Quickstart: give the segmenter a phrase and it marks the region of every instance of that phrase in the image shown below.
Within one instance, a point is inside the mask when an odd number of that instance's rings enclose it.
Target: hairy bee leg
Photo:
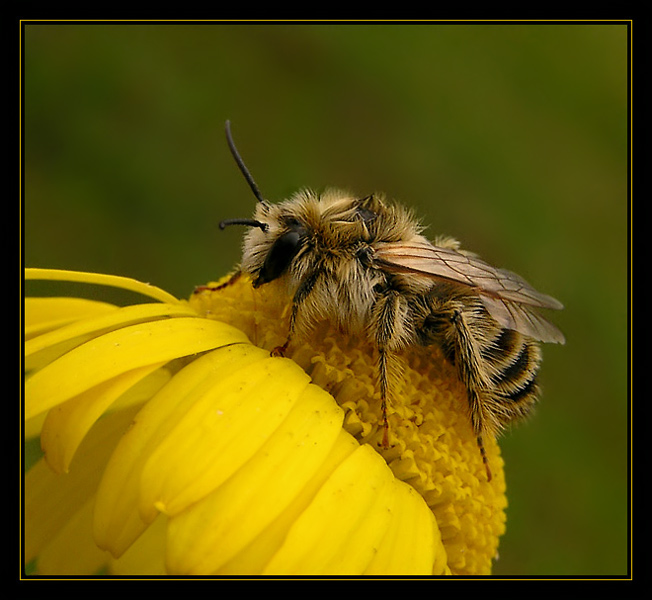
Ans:
[[[476,442],[480,452],[483,463],[484,464],[488,482],[492,481],[492,473],[490,468],[488,459],[486,453],[482,436],[480,435],[476,437]]]
[[[389,448],[389,427],[387,413],[388,379],[388,356],[385,350],[379,348],[378,370],[379,374],[379,384],[381,399],[381,415],[383,431],[382,444],[383,448]]]
[[[484,446],[483,435],[487,427],[486,419],[483,412],[481,394],[487,385],[482,375],[481,364],[482,359],[474,341],[463,311],[456,307],[452,312],[451,320],[455,334],[455,361],[458,373],[467,390],[471,424],[476,437],[476,441],[486,471],[488,482],[493,478]]]
[[[223,283],[216,286],[206,286],[204,285],[195,287],[193,294],[199,293],[203,291],[209,291],[213,292],[218,291],[236,283],[238,279],[242,276],[242,271],[236,271],[227,281]]]
[[[378,351],[378,370],[379,388],[381,399],[381,420],[383,431],[382,446],[385,448],[389,447],[389,427],[387,411],[388,407],[390,362],[394,356],[394,351],[398,349],[402,343],[401,328],[400,324],[404,322],[407,308],[399,293],[395,290],[391,290],[376,301],[373,312],[373,316],[375,340]]]
[[[285,342],[280,346],[275,347],[271,353],[274,356],[284,356],[294,333],[300,307],[305,301],[313,290],[319,276],[313,276],[303,280],[293,297],[290,318],[288,334]]]

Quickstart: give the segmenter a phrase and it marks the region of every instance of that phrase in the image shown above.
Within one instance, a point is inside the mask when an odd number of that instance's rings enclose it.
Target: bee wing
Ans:
[[[537,313],[520,304],[480,293],[480,300],[491,315],[500,325],[508,329],[512,329],[543,342],[565,344],[565,338],[563,334],[557,327]]]
[[[515,330],[544,342],[564,343],[564,336],[554,325],[533,311],[530,307],[553,309],[560,309],[564,306],[555,299],[536,290],[522,278],[511,271],[495,268],[478,258],[447,248],[434,246],[428,242],[415,241],[407,243],[402,242],[374,244],[374,261],[389,270],[399,272],[409,272],[444,280],[467,286],[476,290],[486,309],[503,327]]]

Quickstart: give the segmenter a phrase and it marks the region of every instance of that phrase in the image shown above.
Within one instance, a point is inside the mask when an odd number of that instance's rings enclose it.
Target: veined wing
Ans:
[[[427,242],[381,242],[374,244],[374,262],[390,271],[401,272],[409,272],[444,280],[473,288],[478,294],[489,313],[504,327],[515,330],[545,342],[564,343],[564,336],[554,325],[530,309],[530,307],[553,309],[560,309],[564,306],[553,297],[540,293],[518,275],[508,270],[495,268],[482,260],[449,248],[437,247]]]

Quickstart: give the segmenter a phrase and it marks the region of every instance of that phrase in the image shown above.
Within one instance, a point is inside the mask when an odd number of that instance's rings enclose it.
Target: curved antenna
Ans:
[[[237,165],[252,191],[258,202],[264,202],[264,199],[259,189],[241,157],[236,147],[232,137],[229,120],[227,120],[225,124],[225,129],[228,146]]]
[[[232,225],[242,225],[255,227],[259,227],[262,231],[266,231],[269,226],[265,223],[254,219],[244,218],[233,218],[224,220],[219,223],[219,227],[222,231],[226,227]]]

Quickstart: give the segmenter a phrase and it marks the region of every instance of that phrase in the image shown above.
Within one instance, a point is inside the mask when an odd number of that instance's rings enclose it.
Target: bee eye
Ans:
[[[254,284],[256,287],[272,281],[282,275],[298,252],[301,247],[301,231],[298,227],[280,236],[273,244],[267,256]]]

